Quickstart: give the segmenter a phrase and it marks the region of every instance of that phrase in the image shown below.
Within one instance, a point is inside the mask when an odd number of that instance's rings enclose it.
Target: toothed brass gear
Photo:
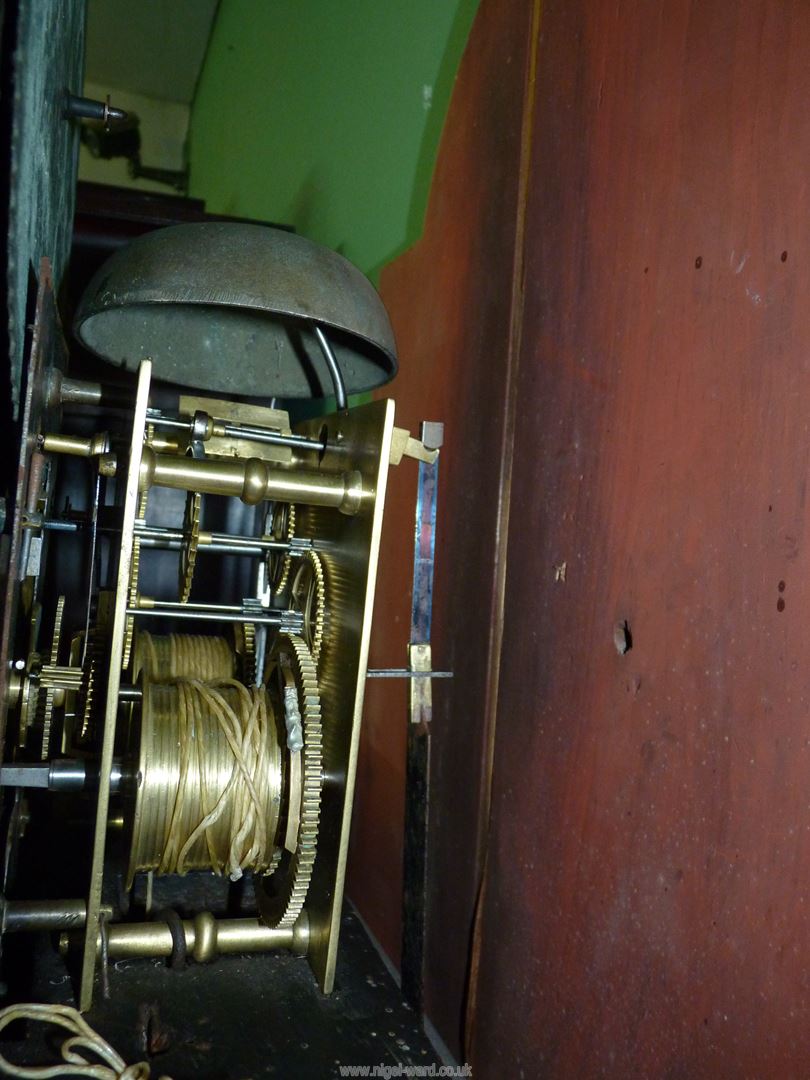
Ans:
[[[58,664],[61,641],[62,627],[66,598],[64,595],[59,595],[57,602],[54,623],[50,660],[51,665]]]
[[[291,587],[291,608],[301,612],[304,617],[304,636],[316,665],[318,664],[325,631],[326,613],[326,597],[325,578],[321,559],[316,552],[309,549],[301,559]]]
[[[304,640],[296,635],[281,632],[275,646],[273,656],[277,663],[285,653],[294,674],[303,729],[302,772],[299,824],[295,851],[283,851],[280,857],[274,856],[270,869],[277,867],[271,878],[266,877],[258,889],[260,909],[264,922],[272,928],[286,928],[294,925],[304,907],[316,859],[322,784],[322,718],[315,663]],[[275,886],[278,877],[282,878],[273,896],[268,889],[269,881]]]
[[[94,657],[89,656],[83,689],[83,696],[81,712],[82,718],[79,736],[80,741],[84,741],[88,736],[90,730],[94,705],[96,662]]]
[[[296,518],[295,504],[275,503],[271,515],[270,534],[263,539],[290,542],[295,538]],[[283,591],[289,579],[292,561],[289,551],[284,552],[270,552],[267,561],[268,583],[275,594]]]
[[[102,589],[97,598],[96,618],[90,627],[89,636],[86,646],[85,672],[80,703],[81,727],[79,731],[79,744],[84,745],[95,733],[103,722],[103,697],[96,694],[96,688],[102,684],[102,673],[106,670],[109,642],[114,606],[114,593]]]
[[[127,605],[131,608],[137,607],[141,544],[140,537],[135,536],[133,540],[130,569]],[[130,662],[135,626],[135,620],[133,615],[126,615],[125,631],[122,655],[122,669],[128,668]],[[148,491],[141,492],[137,515],[138,519],[145,520],[147,509]]]
[[[41,760],[47,760],[50,753],[50,741],[54,706],[55,692],[52,687],[47,687],[44,692],[40,691],[43,711],[42,726]],[[53,667],[58,664],[61,640],[62,626],[66,599],[64,595],[59,595],[57,602],[54,620],[54,627],[50,655],[50,663]]]
[[[234,647],[238,660],[238,669],[241,675],[241,680],[248,686],[256,684],[259,678],[259,670],[256,653],[256,625],[251,623],[234,624],[233,632],[234,636]]]
[[[183,539],[181,547],[179,571],[179,583],[180,601],[185,604],[189,601],[193,580],[199,542],[202,497],[199,492],[189,492],[186,499],[183,527]]]
[[[130,584],[128,592],[128,607],[137,607],[138,593],[138,585],[140,554],[140,539],[136,537],[133,541],[130,570]],[[126,618],[122,660],[122,668],[127,669],[130,663],[135,627],[134,615],[128,614]]]
[[[256,637],[256,627],[254,623],[243,623],[244,665],[244,677],[247,684],[252,685],[256,682],[257,676]]]

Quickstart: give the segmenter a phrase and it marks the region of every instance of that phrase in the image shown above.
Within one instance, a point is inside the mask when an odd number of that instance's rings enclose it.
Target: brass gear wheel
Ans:
[[[127,601],[127,606],[133,608],[137,607],[141,544],[140,537],[135,536],[133,540]],[[133,615],[126,615],[124,642],[122,654],[122,669],[128,668],[131,656],[135,625],[135,619]],[[145,519],[147,508],[148,492],[144,491],[140,497],[137,514],[138,519]]]
[[[294,504],[280,503],[276,502],[271,513],[271,522],[270,533],[264,539],[289,542],[294,539],[296,526],[296,509]],[[275,594],[283,591],[289,579],[292,561],[289,551],[285,552],[270,552],[267,561],[268,583]]]
[[[258,669],[256,653],[256,625],[252,623],[234,624],[234,644],[235,650],[241,662],[242,681],[249,686],[254,684],[258,677]]]
[[[87,739],[90,729],[95,700],[96,659],[91,655],[88,660],[88,664],[83,689],[81,708],[81,725],[79,733],[79,739],[81,743]]]
[[[43,714],[41,756],[43,761],[48,759],[50,752],[50,743],[55,694],[54,689],[49,687],[44,691],[43,702]],[[54,625],[50,656],[50,664],[56,666],[58,662],[61,641],[62,627],[66,599],[64,595],[59,595],[57,602],[54,620]]]
[[[189,601],[193,580],[199,541],[202,498],[200,492],[189,492],[186,499],[183,527],[183,539],[181,547],[179,569],[179,584],[180,602],[185,604]]]
[[[325,577],[321,560],[316,552],[308,550],[302,558],[293,578],[290,605],[293,610],[300,611],[304,617],[304,628],[303,635],[310,650],[314,663],[318,664],[324,637],[326,617],[326,598]]]
[[[114,604],[114,593],[102,590],[98,596],[96,617],[90,628],[90,636],[85,648],[86,658],[82,692],[79,701],[79,713],[81,717],[81,725],[78,738],[80,745],[85,745],[102,721],[99,711],[104,699],[96,695],[96,685],[101,682],[101,673],[106,670],[107,659]]]
[[[58,664],[61,641],[62,628],[66,598],[63,594],[58,597],[55,615],[50,660],[51,665]]]
[[[295,851],[283,851],[279,860],[274,856],[271,868],[278,867],[272,877],[266,877],[258,889],[259,906],[264,922],[272,928],[285,928],[293,926],[303,909],[311,880],[317,849],[322,783],[322,718],[315,663],[304,640],[296,635],[281,632],[276,643],[273,656],[277,663],[282,655],[286,654],[294,674],[303,728],[302,773],[299,822]],[[276,893],[271,894],[266,883],[272,881],[281,876]]]

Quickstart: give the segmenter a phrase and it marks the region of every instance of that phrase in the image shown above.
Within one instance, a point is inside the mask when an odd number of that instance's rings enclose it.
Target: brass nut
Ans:
[[[363,484],[361,472],[355,470],[344,474],[344,496],[339,508],[342,513],[349,516],[355,515],[359,510],[362,502],[363,494]]]
[[[267,468],[264,462],[257,458],[248,458],[244,465],[244,484],[241,499],[248,505],[256,505],[264,499],[267,487]]]
[[[12,667],[9,676],[6,694],[7,704],[10,709],[15,709],[19,703],[22,691],[23,681],[23,677],[20,671],[16,667]]]
[[[209,912],[200,912],[193,919],[195,936],[192,954],[194,959],[199,963],[209,962],[217,956],[217,923],[215,917]]]
[[[99,456],[98,465],[98,470],[100,475],[108,477],[115,477],[117,470],[117,456],[113,453],[104,453]]]
[[[291,948],[291,952],[297,956],[305,956],[308,952],[310,937],[309,917],[305,909],[299,917],[293,927],[293,938]]]
[[[152,486],[154,476],[156,461],[156,455],[153,449],[148,446],[144,446],[142,452],[139,477],[139,491],[146,491]]]

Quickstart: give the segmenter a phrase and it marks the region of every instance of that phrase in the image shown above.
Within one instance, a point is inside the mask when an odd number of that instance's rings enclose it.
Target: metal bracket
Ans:
[[[367,669],[366,678],[396,678],[417,679],[452,678],[454,672],[430,670],[424,671],[407,668],[383,668],[379,669]]]
[[[409,716],[411,724],[429,723],[432,717],[432,681],[428,678],[412,678],[410,684],[410,695]],[[409,643],[408,648],[409,665],[412,672],[423,673],[431,672],[432,666],[431,647],[429,643]]]
[[[433,672],[430,639],[431,634],[435,539],[437,508],[438,450],[443,440],[443,424],[425,422],[421,426],[419,447],[425,454],[420,456],[414,538],[413,593],[408,654],[410,689],[409,723],[407,732],[406,789],[403,872],[403,929],[401,963],[402,988],[406,1001],[421,1015],[423,1006],[425,935],[427,903],[427,867],[430,790],[430,757],[432,702],[432,676],[452,674]]]
[[[428,464],[433,464],[438,456],[438,448],[428,448],[423,441],[412,437],[407,429],[394,427],[389,463],[394,466],[399,465],[404,455]]]

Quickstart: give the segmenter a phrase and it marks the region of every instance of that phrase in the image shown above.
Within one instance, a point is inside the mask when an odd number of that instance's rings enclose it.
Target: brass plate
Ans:
[[[151,377],[151,362],[145,359],[140,366],[128,465],[114,613],[112,621],[110,662],[106,690],[104,723],[90,885],[88,899],[80,988],[80,1010],[86,1011],[92,1006],[99,928],[99,921],[109,806],[109,788],[115,738],[124,639],[135,521],[139,499],[139,478]]]
[[[362,474],[364,494],[358,514],[349,517],[334,509],[296,505],[300,535],[311,536],[324,568],[329,624],[318,664],[323,723],[324,780],[317,856],[306,904],[310,922],[310,962],[324,993],[333,990],[360,732],[381,530],[394,418],[394,401],[377,401],[350,410],[347,414],[318,418],[296,426],[299,433],[317,436],[325,423],[330,441],[319,467],[332,471],[358,470]],[[313,469],[319,466],[316,452],[301,453],[302,463]]]

